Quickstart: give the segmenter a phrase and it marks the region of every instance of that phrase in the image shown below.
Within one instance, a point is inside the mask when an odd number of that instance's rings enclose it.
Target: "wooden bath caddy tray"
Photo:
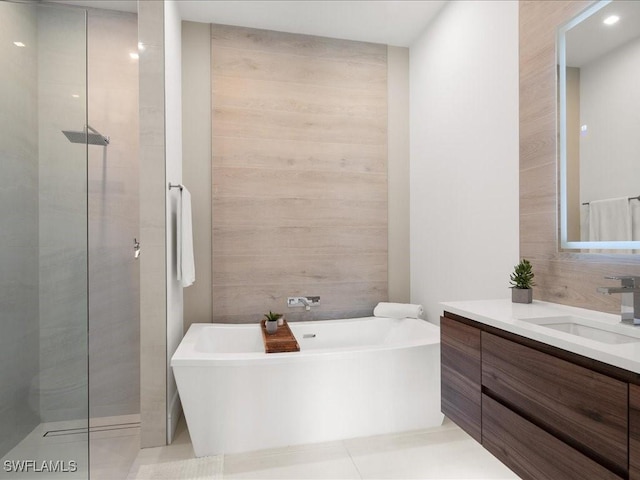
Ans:
[[[265,320],[261,320],[261,329],[266,353],[298,352],[300,348],[298,343],[290,328],[285,320],[283,325],[279,326],[275,334],[267,334],[266,329]]]

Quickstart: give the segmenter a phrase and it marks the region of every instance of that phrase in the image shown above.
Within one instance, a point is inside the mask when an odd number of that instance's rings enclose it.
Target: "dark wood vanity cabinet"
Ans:
[[[476,440],[481,443],[481,331],[476,328],[445,317],[441,317],[441,411]]]
[[[631,478],[640,480],[640,387],[629,382],[637,374],[615,375],[617,368],[596,367],[597,362],[446,312],[441,319],[442,412],[480,442],[487,449],[522,478],[536,480]]]
[[[628,458],[627,447],[628,404],[627,399],[628,384],[517,343],[486,332],[482,332],[482,385],[488,393],[546,430],[553,433],[567,443],[586,452],[618,471],[626,471]]]
[[[553,435],[525,419],[489,396],[483,395],[483,424],[482,443],[484,447],[522,478],[540,480],[560,480],[564,479],[579,480],[596,479],[600,480],[621,478],[598,463],[581,454]]]
[[[640,386],[631,384],[629,386],[629,478],[632,480],[640,480]]]

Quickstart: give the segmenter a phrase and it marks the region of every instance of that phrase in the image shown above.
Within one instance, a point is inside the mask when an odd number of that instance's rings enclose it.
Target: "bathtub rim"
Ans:
[[[364,322],[374,319],[384,319],[397,322],[401,321],[422,322],[429,331],[428,334],[414,341],[409,341],[353,347],[318,349],[310,351],[276,353],[254,352],[230,353],[209,353],[195,350],[195,345],[202,330],[212,328],[258,329],[259,325],[255,323],[243,324],[209,323],[192,323],[171,359],[171,368],[192,366],[196,367],[219,366],[241,366],[263,364],[274,364],[307,361],[317,361],[321,359],[336,359],[347,358],[367,352],[371,352],[423,347],[440,344],[440,327],[425,320],[412,318],[395,319],[387,317],[377,317],[371,316],[345,319],[319,320],[311,321],[292,322],[292,324],[307,325],[329,324],[341,322]]]

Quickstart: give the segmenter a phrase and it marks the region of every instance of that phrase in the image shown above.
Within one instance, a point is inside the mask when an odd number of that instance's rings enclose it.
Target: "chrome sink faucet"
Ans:
[[[640,325],[640,277],[636,276],[611,276],[606,279],[621,280],[621,286],[613,287],[599,287],[597,291],[604,294],[608,294],[621,293],[621,322],[636,325]]]

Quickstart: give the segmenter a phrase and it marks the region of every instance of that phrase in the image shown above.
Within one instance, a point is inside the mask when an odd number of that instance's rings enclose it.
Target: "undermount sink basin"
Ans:
[[[606,329],[610,326],[606,324],[599,325],[599,322],[571,315],[565,316],[543,317],[522,319],[522,320],[551,329],[584,338],[608,344],[622,344],[636,342],[640,342],[640,338],[622,334]]]

